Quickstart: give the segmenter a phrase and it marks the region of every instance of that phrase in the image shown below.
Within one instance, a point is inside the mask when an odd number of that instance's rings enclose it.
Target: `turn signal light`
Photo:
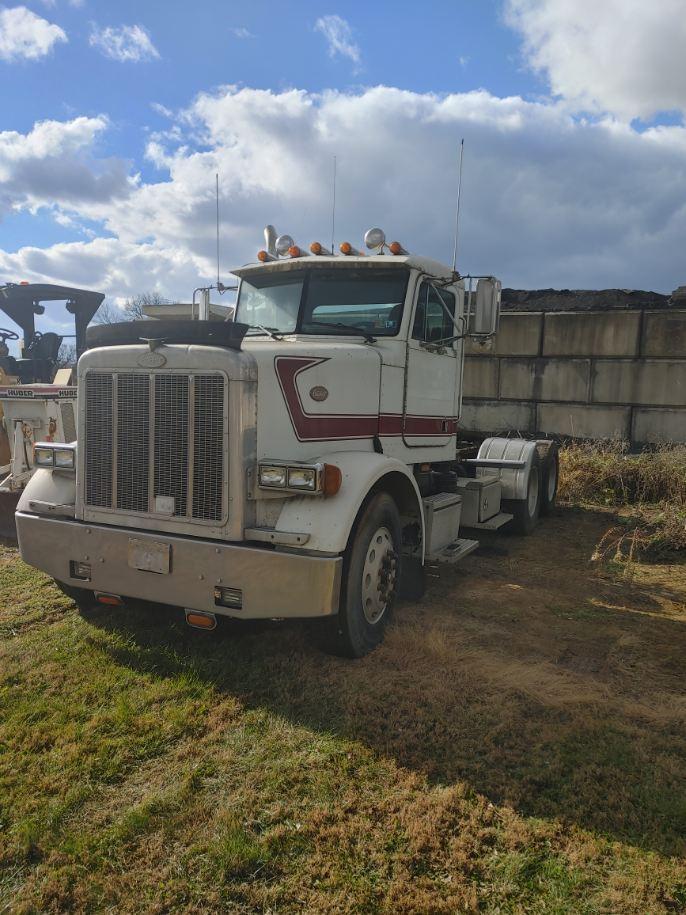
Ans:
[[[95,591],[95,595],[96,601],[102,604],[110,606],[124,606],[124,601],[120,596],[108,593],[100,592]]]
[[[212,630],[216,628],[217,624],[216,616],[211,613],[186,609],[185,612],[186,621],[190,626],[207,630]]]
[[[331,496],[336,494],[340,490],[342,483],[342,474],[340,468],[332,464],[325,464],[324,466],[322,491],[325,496]]]

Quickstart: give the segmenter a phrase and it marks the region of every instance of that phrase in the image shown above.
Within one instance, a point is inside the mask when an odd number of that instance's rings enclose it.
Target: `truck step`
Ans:
[[[457,539],[442,550],[436,553],[426,556],[427,562],[433,562],[453,564],[458,562],[478,548],[479,542],[474,540],[464,539]]]
[[[469,525],[469,529],[494,531],[499,529],[512,520],[513,516],[514,515],[502,512],[483,522],[476,523]]]

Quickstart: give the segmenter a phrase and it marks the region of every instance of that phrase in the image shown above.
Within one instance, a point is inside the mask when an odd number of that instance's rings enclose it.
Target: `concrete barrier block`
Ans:
[[[659,358],[684,358],[686,354],[686,310],[671,310],[659,312],[649,312],[644,315],[644,322],[642,344],[642,355],[646,357]]]
[[[640,332],[640,311],[616,311],[609,312],[549,313],[545,315],[542,356],[635,356],[639,354]]]
[[[463,396],[470,398],[484,398],[493,399],[498,397],[499,360],[495,358],[487,359],[480,359],[473,357],[465,357]]]
[[[597,360],[593,367],[592,390],[592,403],[619,403],[661,406],[686,406],[686,361],[648,360],[633,361],[625,360]]]
[[[508,431],[535,432],[535,404],[529,403],[464,400],[462,408],[462,415],[458,424],[459,428],[469,432],[477,432],[491,434]]]
[[[590,374],[590,360],[530,359],[502,359],[500,369],[500,397],[504,399],[524,399],[540,401],[588,401]]]
[[[539,404],[537,411],[537,430],[546,433],[578,438],[628,440],[630,435],[631,408],[627,407],[606,407],[586,405],[558,404]]]
[[[467,340],[466,354],[476,356],[502,355],[515,356],[538,356],[540,352],[540,343],[543,321],[543,313],[510,312],[501,314],[499,330],[494,340],[485,344],[479,344],[472,340]]]
[[[686,443],[686,409],[660,409],[638,408],[634,410],[632,434],[632,441],[636,444],[661,443]]]

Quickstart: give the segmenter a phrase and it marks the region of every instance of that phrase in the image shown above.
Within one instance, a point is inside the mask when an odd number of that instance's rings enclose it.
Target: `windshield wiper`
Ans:
[[[371,343],[377,343],[376,338],[364,328],[358,325],[351,325],[340,322],[323,322],[311,320],[306,322],[306,325],[314,325],[329,328],[338,328],[364,337],[366,342]]]
[[[272,339],[277,340],[282,340],[284,332],[281,331],[277,328],[266,327],[262,325],[258,324],[249,324],[246,326],[250,329],[255,329],[260,331],[265,334],[269,335]]]

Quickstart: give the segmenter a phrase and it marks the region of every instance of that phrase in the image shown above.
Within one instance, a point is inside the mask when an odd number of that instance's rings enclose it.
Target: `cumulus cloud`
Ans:
[[[353,39],[352,31],[348,22],[338,15],[326,15],[318,19],[315,24],[315,30],[323,35],[327,43],[329,56],[334,57],[339,56],[347,58],[359,67],[361,58],[360,49]]]
[[[246,39],[255,37],[254,34],[244,27],[236,27],[231,29],[232,34],[236,37],[240,39]]]
[[[228,266],[252,260],[262,243],[262,227],[270,221],[305,247],[315,238],[328,242],[332,157],[338,160],[337,239],[360,244],[364,230],[377,223],[411,250],[450,262],[459,139],[466,137],[460,270],[496,274],[508,285],[527,287],[642,287],[667,291],[684,282],[683,239],[686,235],[686,128],[675,126],[638,131],[609,118],[583,122],[571,115],[565,105],[497,97],[483,91],[440,96],[379,87],[353,93],[329,92],[319,95],[296,89],[280,92],[226,86],[217,92],[200,94],[185,111],[178,112],[168,132],[152,135],[146,154],[162,173],[162,180],[145,183],[130,176],[122,192],[71,204],[70,214],[102,225],[101,236],[80,244],[25,249],[0,256],[0,277],[70,281],[101,289],[111,296],[124,296],[155,287],[165,296],[186,298],[192,288],[214,275],[214,175],[220,172],[223,218],[221,240],[223,275]]]
[[[159,53],[145,29],[139,25],[123,25],[119,27],[108,27],[101,29],[94,27],[89,38],[90,45],[96,48],[109,58],[121,62],[138,62],[147,61],[159,58]]]
[[[523,34],[525,53],[532,67],[546,75],[553,92],[586,109],[611,112],[624,119],[649,118],[660,112],[677,110],[686,114],[686,11],[683,0],[566,0],[507,0],[506,11],[508,21]]]
[[[35,60],[44,57],[50,53],[55,44],[68,41],[67,36],[63,29],[32,12],[23,6],[0,9],[0,60],[13,61],[22,59]]]
[[[67,122],[48,120],[36,123],[31,131],[25,134],[14,131],[0,131],[0,218],[9,211],[23,209],[35,210],[40,207],[63,208],[82,211],[87,206],[112,200],[116,196],[127,195],[133,186],[126,163],[115,159],[95,159],[92,150],[97,137],[109,126],[105,116],[91,117],[79,117]]]

